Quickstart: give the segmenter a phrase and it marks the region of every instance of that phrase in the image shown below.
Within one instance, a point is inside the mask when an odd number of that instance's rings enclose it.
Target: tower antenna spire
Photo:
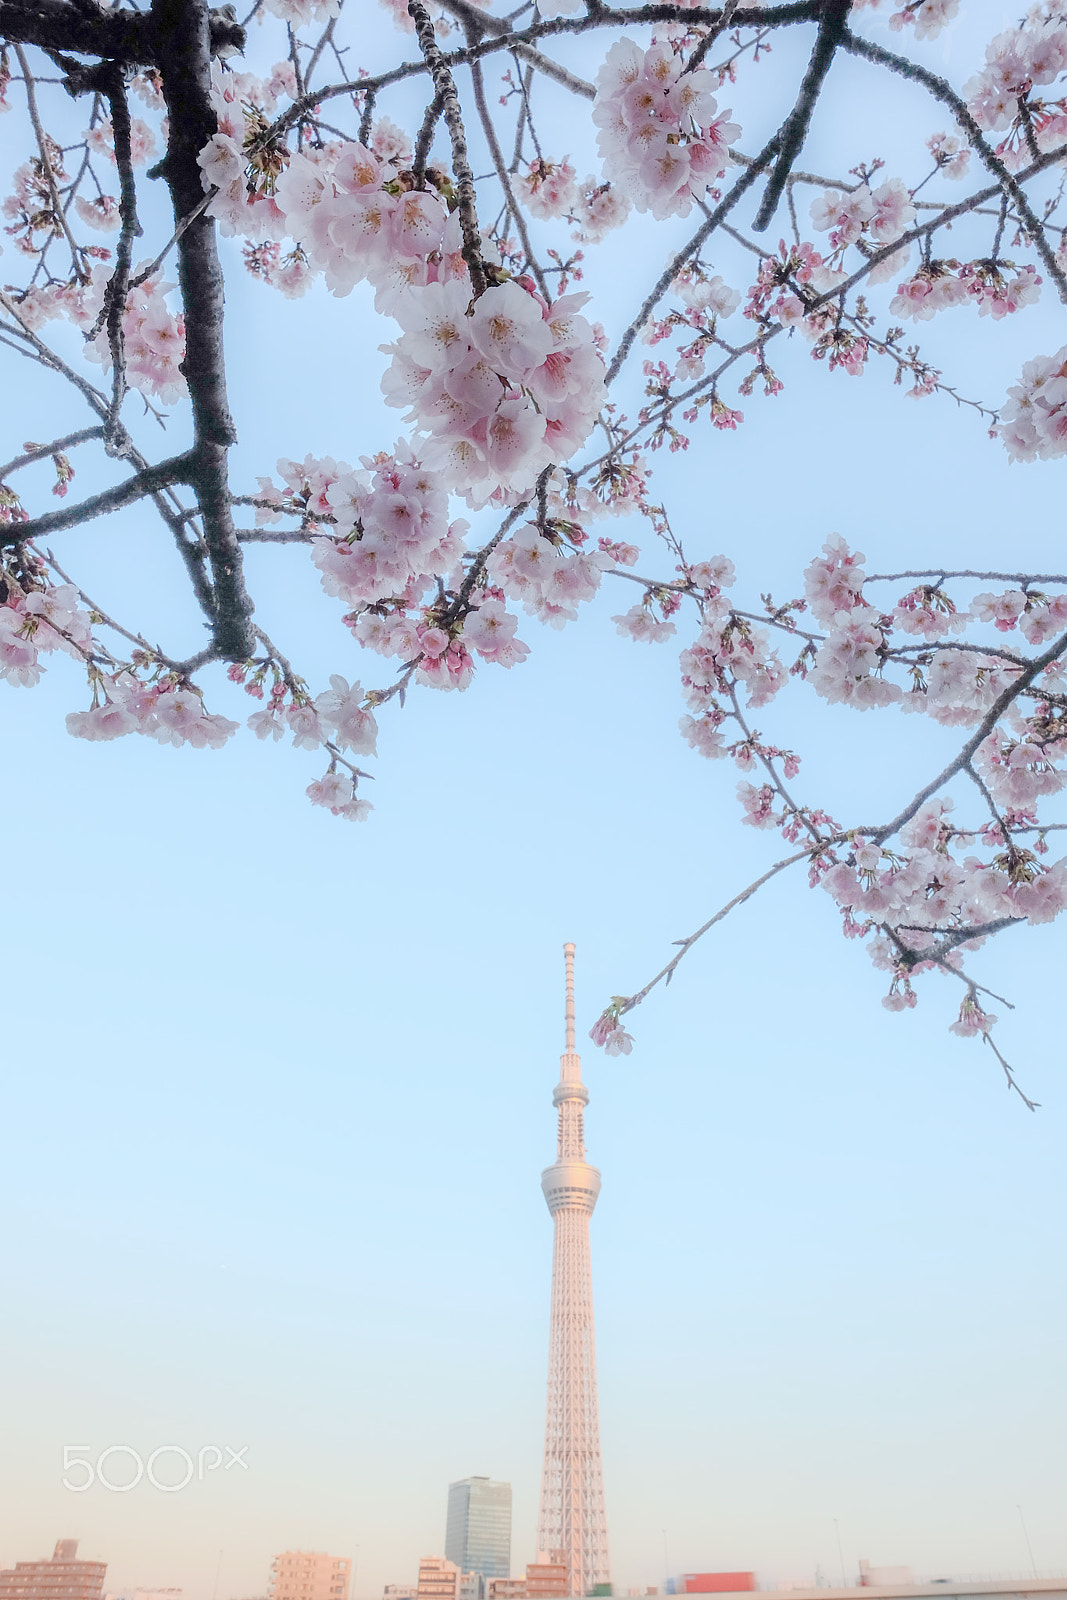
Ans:
[[[564,944],[566,979],[566,1047],[552,1101],[558,1112],[557,1161],[542,1173],[542,1188],[554,1225],[554,1241],[545,1442],[537,1546],[554,1563],[565,1563],[568,1570],[567,1593],[574,1597],[592,1595],[598,1586],[611,1584],[598,1415],[589,1225],[601,1186],[601,1173],[586,1160],[583,1113],[590,1094],[581,1079],[579,1058],[574,1049],[574,943]]]
[[[566,978],[565,989],[565,1048],[568,1053],[573,1053],[575,1048],[574,1017],[574,962],[575,944],[568,942],[564,946]]]

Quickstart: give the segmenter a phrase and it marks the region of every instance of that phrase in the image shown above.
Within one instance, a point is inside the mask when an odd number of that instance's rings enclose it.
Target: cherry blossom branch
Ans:
[[[1032,660],[1028,668],[999,694],[957,756],[909,802],[907,806],[888,824],[859,830],[879,845],[894,835],[913,818],[923,804],[955,776],[963,771],[1013,700],[1049,666],[1067,652],[1067,634],[1063,634],[1040,656]]]
[[[475,585],[483,571],[488,558],[531,504],[530,500],[524,500],[510,510],[493,536],[475,555],[453,603],[446,612],[444,620],[446,625],[452,623],[462,614],[469,601]],[[551,475],[552,468],[548,467],[540,476],[538,487]]]
[[[701,246],[719,224],[729,213],[769,163],[779,145],[780,133],[775,133],[758,156],[750,163],[707,219],[676,255],[664,270],[643,302],[641,308],[624,333],[605,375],[605,381],[609,386],[618,374],[638,333],[642,329],[655,306],[674,280],[685,263],[699,252]]]
[[[806,808],[799,806],[790,795],[781,776],[775,770],[773,764],[758,743],[756,737],[748,726],[741,711],[735,682],[730,682],[728,686],[729,697],[733,708],[732,715],[744,734],[746,743],[768,775],[771,787],[780,797],[791,814],[801,822],[816,846],[823,848],[827,841],[812,821]]]
[[[169,488],[149,495],[156,509],[173,536],[198,603],[209,618],[214,616],[215,605],[213,591],[207,580],[204,568],[206,549],[198,538],[188,538],[184,525],[185,514],[181,505],[169,505],[166,496],[174,496]],[[61,374],[81,393],[92,410],[102,419],[107,419],[109,407],[104,395],[73,370],[27,325],[16,305],[0,290],[0,304],[18,325],[11,331],[31,347],[29,353],[43,365]],[[149,462],[135,449],[128,458],[140,473],[149,470]]]
[[[813,853],[812,847],[806,847],[777,862],[724,905],[692,934],[674,942],[679,948],[678,952],[654,977],[632,996],[619,999],[617,1014],[621,1016],[638,1006],[662,982],[669,983],[677,967],[693,945],[737,907],[743,903],[781,872],[803,860],[809,860]],[[829,845],[838,842],[838,836],[834,836],[824,842]]]
[[[112,398],[105,429],[105,451],[110,455],[127,454],[131,445],[119,421],[126,385],[124,337],[123,327],[129,283],[133,239],[142,233],[136,210],[136,191],[132,165],[131,120],[120,68],[111,65],[107,68],[104,89],[110,106],[116,165],[120,181],[120,208],[121,230],[116,252],[115,269],[105,291],[104,312],[112,361]]]
[[[281,530],[259,527],[237,529],[237,536],[242,543],[265,543],[276,544],[311,543],[315,535],[303,529]]]
[[[782,125],[778,135],[778,157],[753,224],[757,232],[765,231],[776,209],[793,164],[802,148],[816,103],[837,50],[845,35],[846,23],[852,0],[823,0],[817,36],[793,111]]]
[[[412,171],[417,183],[423,182],[436,127],[443,108],[443,98],[436,93],[426,110],[415,144],[412,163]]]
[[[30,353],[42,365],[64,376],[79,392],[97,415],[106,420],[108,413],[108,403],[104,395],[83,377],[72,369],[42,340],[23,318],[16,304],[0,289],[0,304],[17,326],[4,329],[30,346]]]
[[[693,52],[686,64],[684,73],[689,74],[697,70],[703,63],[708,52],[721,35],[727,30],[738,7],[739,0],[727,0],[718,24],[710,28]]]
[[[906,58],[884,49],[845,30],[841,43],[843,48],[860,57],[885,66],[909,80],[920,83],[939,101],[952,109],[957,121],[987,169],[996,176],[1000,187],[1011,196],[1039,255],[1058,291],[1061,300],[1067,305],[1067,279],[1047,241],[1043,225],[1031,208],[1019,180],[1014,177],[989,144],[967,106],[944,79]]]
[[[985,801],[993,818],[999,829],[1006,845],[1009,845],[1009,831],[988,787],[975,767],[972,760],[968,760],[963,766],[962,771],[975,785]]]
[[[50,549],[42,552],[31,546],[34,554],[54,570],[63,581],[75,588],[83,604],[110,629],[145,652],[185,681],[192,672],[218,658],[217,653],[212,646],[183,662],[170,658],[157,646],[151,645],[141,633],[135,634],[118,622],[100,607],[63,568]]]
[[[937,578],[939,584],[955,579],[967,579],[981,581],[998,581],[1018,583],[1023,586],[1040,583],[1054,583],[1067,585],[1067,574],[1033,574],[970,570],[949,570],[945,568],[931,568],[922,570],[910,570],[897,573],[867,575],[864,584],[875,582],[896,582],[916,579]]]
[[[29,465],[65,452],[88,440],[102,438],[104,433],[103,427],[93,427],[80,430],[64,436],[47,445],[37,446],[21,455],[0,466],[0,480],[4,480],[11,474]]]
[[[681,3],[610,9],[603,5],[581,18],[564,17],[536,22],[519,32],[493,33],[492,20],[486,13],[476,13],[483,28],[490,36],[455,51],[441,52],[441,60],[449,69],[501,51],[513,52],[548,77],[587,99],[595,97],[595,88],[530,47],[534,41],[550,36],[579,34],[604,27],[655,22],[680,22],[688,26],[715,24],[722,12],[705,8],[689,8]],[[305,118],[315,106],[337,96],[376,95],[383,89],[430,70],[426,60],[407,62],[379,74],[324,86],[297,100],[270,125],[267,136],[274,138]],[[733,26],[769,29],[817,20],[820,0],[801,0],[765,9],[747,6],[734,12]]]
[[[937,217],[904,233],[890,244],[871,254],[849,278],[817,297],[805,299],[806,314],[817,312],[840,298],[864,280],[874,268],[902,248],[935,232],[959,217],[976,210],[984,201],[1001,192],[996,183],[953,205],[940,209]],[[763,345],[783,331],[781,323],[764,328],[755,338],[737,349],[713,372],[648,414],[646,421],[628,431],[610,450],[576,470],[583,473],[624,450],[649,427],[666,419],[677,407],[714,388],[734,361],[762,350]],[[721,225],[724,201],[716,213],[708,213],[708,222],[676,256],[656,284],[624,336],[616,356],[608,370],[607,382],[613,379],[642,326],[685,263],[696,252],[715,226]],[[1067,143],[1045,154],[1019,176],[1027,178],[1065,158]],[[935,387],[961,404],[969,405],[986,415],[996,415],[978,403],[958,394],[953,387],[938,380]],[[731,151],[735,159],[750,167],[766,161],[767,149],[755,159]],[[749,250],[762,254],[758,247],[731,228],[726,230]],[[875,344],[902,366],[901,358],[878,340]],[[803,181],[830,182],[804,175]]]
[[[442,112],[451,140],[453,173],[456,180],[457,206],[460,216],[464,256],[470,275],[474,298],[478,298],[489,285],[481,252],[481,241],[476,208],[474,179],[468,156],[462,113],[454,80],[437,43],[432,23],[423,0],[408,0],[408,11],[414,23],[419,44],[432,77],[436,93],[442,101]]]
[[[187,225],[176,242],[179,282],[187,314],[185,358],[180,366],[188,385],[194,424],[194,482],[203,516],[204,539],[212,572],[214,642],[224,658],[246,660],[254,647],[250,621],[254,609],[244,582],[241,549],[233,527],[227,471],[228,449],[237,439],[227,400],[223,344],[224,290],[213,221],[203,214]],[[204,198],[198,156],[218,128],[211,100],[211,43],[209,10],[205,0],[152,0],[152,17],[156,27],[160,76],[169,118],[168,150],[159,167],[171,194],[176,230]]]
[[[130,289],[138,287],[149,280],[163,263],[171,250],[181,238],[189,226],[204,213],[218,192],[217,186],[211,185],[195,208],[182,219],[163,248],[144,270],[130,280]]]
[[[44,130],[39,114],[34,83],[24,51],[19,43],[14,43],[14,50],[21,70],[26,94],[28,111],[35,135],[42,169],[52,202],[51,211],[55,222],[61,229],[70,247],[73,272],[81,282],[87,281],[89,275],[85,266],[82,252],[71,232],[59,193],[48,152],[48,138]]]
[[[1026,1095],[1019,1085],[1014,1076],[1013,1070],[993,1040],[989,1032],[985,1031],[983,1035],[983,1041],[992,1051],[1002,1068],[1006,1078],[1009,1091],[1014,1090],[1023,1101],[1027,1108],[1033,1111],[1040,1108],[1040,1103],[1032,1100]]]
[[[514,52],[527,62],[528,66],[555,81],[572,92],[591,100],[595,95],[595,88],[565,67],[526,44],[517,44]],[[497,40],[504,40],[511,31],[507,22],[461,0],[438,0],[442,8],[463,22],[467,29],[479,38],[486,33],[494,34]]]
[[[506,206],[519,234],[527,266],[533,275],[544,300],[551,302],[552,296],[533,250],[525,218],[515,197],[510,175],[506,166],[486,100],[481,63],[475,60],[470,67],[475,103],[492,160],[505,197]]]
[[[337,23],[340,17],[344,0],[340,0],[339,8],[337,14],[331,16],[310,57],[304,75],[304,81],[305,87],[309,84],[324,50],[332,44]]]
[[[838,300],[868,276],[872,269],[907,245],[928,236],[999,192],[1000,185],[992,185],[972,196],[940,211],[937,217],[906,232],[890,244],[871,254],[848,279],[814,298],[805,298],[797,284],[791,285],[804,301],[807,316]],[[786,330],[778,323],[763,328],[751,341],[736,349],[717,341],[729,353],[727,359],[711,373],[649,413],[645,420],[617,440],[612,449],[576,470],[583,473],[625,449],[648,428],[665,420],[675,409],[709,390],[714,391],[721,377],[740,357],[759,352],[768,341]],[[730,194],[689,244],[679,251],[645,301],[638,316],[628,328],[616,356],[608,370],[607,381],[611,382],[638,332],[683,265],[719,223]],[[1067,151],[1066,144],[1046,154],[1023,174],[1027,177],[1063,158]],[[935,387],[960,403],[972,406],[987,415],[995,415],[977,402],[967,399],[939,380]],[[902,366],[901,358],[880,341],[874,343]],[[758,166],[767,156],[766,150],[757,158],[745,158],[746,166]],[[731,229],[731,234],[758,252]]]
[[[75,504],[63,507],[20,524],[0,525],[0,548],[38,539],[55,532],[79,526],[148,497],[173,484],[190,482],[195,472],[195,462],[192,452],[187,452],[151,466],[146,466],[136,474],[111,488]]]

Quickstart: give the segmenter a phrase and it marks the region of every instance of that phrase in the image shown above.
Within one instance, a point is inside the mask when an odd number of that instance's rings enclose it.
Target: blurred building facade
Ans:
[[[268,1587],[269,1600],[348,1600],[351,1571],[351,1558],[337,1557],[321,1552],[284,1551],[273,1559]]]
[[[417,1600],[460,1600],[461,1571],[458,1565],[446,1558],[436,1557],[421,1557],[419,1565]]]
[[[34,1561],[17,1562],[14,1567],[0,1572],[0,1600],[101,1600],[107,1567],[106,1563],[81,1560],[77,1558],[78,1540],[63,1539],[58,1541],[51,1558]]]

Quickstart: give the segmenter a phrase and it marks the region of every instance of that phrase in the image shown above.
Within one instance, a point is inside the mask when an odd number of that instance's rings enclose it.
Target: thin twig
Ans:
[[[38,446],[0,466],[0,480],[4,480],[13,473],[36,462],[55,456],[91,439],[103,437],[104,431],[103,427],[94,427],[80,430],[64,436],[47,445]]]
[[[137,288],[150,279],[162,264],[171,250],[182,237],[190,225],[202,215],[219,191],[217,185],[212,185],[194,209],[185,216],[177,226],[170,238],[159,253],[146,268],[130,280],[130,289]]]
[[[45,132],[39,114],[33,77],[30,71],[25,54],[20,44],[14,43],[14,49],[23,77],[29,113],[39,151],[40,159],[52,202],[51,213],[67,240],[71,253],[73,270],[80,282],[85,283],[89,281],[89,273],[84,263],[81,250],[73,236],[63,207],[48,153],[48,137]]]
[[[481,63],[475,60],[470,67],[475,103],[492,160],[505,197],[506,205],[520,237],[527,266],[532,273],[543,298],[550,303],[552,296],[532,247],[526,221],[515,195],[510,174],[506,166],[486,100]]]

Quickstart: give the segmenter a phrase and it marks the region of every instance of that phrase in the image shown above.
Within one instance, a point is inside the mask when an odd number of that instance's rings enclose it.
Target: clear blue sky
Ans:
[[[523,619],[531,660],[508,674],[487,667],[464,697],[421,692],[383,718],[372,821],[353,828],[307,807],[316,758],[240,738],[220,753],[173,752],[137,739],[96,747],[67,738],[62,715],[82,702],[75,670],[57,662],[36,691],[2,690],[6,912],[0,925],[6,1003],[0,1564],[37,1556],[68,1535],[109,1566],[109,1585],[178,1584],[199,1599],[261,1595],[271,1554],[287,1545],[358,1555],[357,1595],[413,1578],[418,1555],[442,1550],[448,1480],[480,1472],[514,1483],[516,1566],[533,1555],[546,1368],[551,1226],[537,1183],[555,1148],[551,1092],[562,1042],[562,941],[576,940],[582,1033],[608,997],[643,983],[671,945],[771,860],[774,842],[737,827],[733,773],[702,762],[678,738],[677,652],[619,640],[609,617],[633,601],[618,585],[561,635]],[[947,1034],[955,998],[928,981],[916,1013],[889,1017],[865,952],[841,941],[829,903],[795,883],[776,886],[705,942],[634,1020],[635,1054],[610,1063],[585,1050],[590,1154],[605,1176],[593,1230],[605,1471],[614,1575],[621,1585],[661,1581],[666,1530],[671,1570],[754,1567],[770,1579],[839,1578],[835,1518],[850,1575],[859,1556],[940,1573],[1030,1570],[1017,1506],[1023,1507],[1038,1567],[1064,1569],[1064,1400],[1062,931],[1015,932],[982,967],[1018,1005],[999,1035],[1042,1110],[1033,1117],[1007,1095],[988,1054]],[[743,584],[788,595],[827,532],[846,533],[882,568],[938,559],[1062,565],[1063,466],[1012,470],[971,414],[904,400],[883,375],[832,378],[800,349],[785,354],[786,393],[731,436],[698,433],[688,457],[657,463],[693,554],[731,553]],[[228,313],[240,469],[250,482],[282,453],[357,456],[396,437],[375,399],[378,327],[362,298],[281,303],[234,272]],[[894,720],[888,757],[874,721],[797,696],[790,740],[805,752],[801,791],[839,813],[891,803],[942,747],[936,730]],[[166,642],[197,637],[161,533],[141,510],[55,542],[91,594]],[[301,551],[251,555],[264,620],[317,688],[332,670],[373,681]],[[73,1494],[61,1487],[63,1445],[154,1447],[247,1446],[248,1470],[218,1471],[181,1493]],[[997,331],[963,317],[922,334],[968,391],[997,399],[1024,357],[1063,342],[1048,292],[1042,308]],[[13,447],[83,420],[26,370],[4,400]],[[929,53],[963,77],[977,38],[1009,18],[994,4]],[[608,264],[596,279],[604,321],[618,328],[636,300],[635,279]],[[833,119],[864,86],[845,76],[805,159],[832,166]],[[633,259],[657,265],[666,236],[638,233]],[[214,704],[234,716],[250,708],[218,681]],[[785,710],[765,715],[767,736],[785,738]],[[100,482],[83,451],[76,492]]]

